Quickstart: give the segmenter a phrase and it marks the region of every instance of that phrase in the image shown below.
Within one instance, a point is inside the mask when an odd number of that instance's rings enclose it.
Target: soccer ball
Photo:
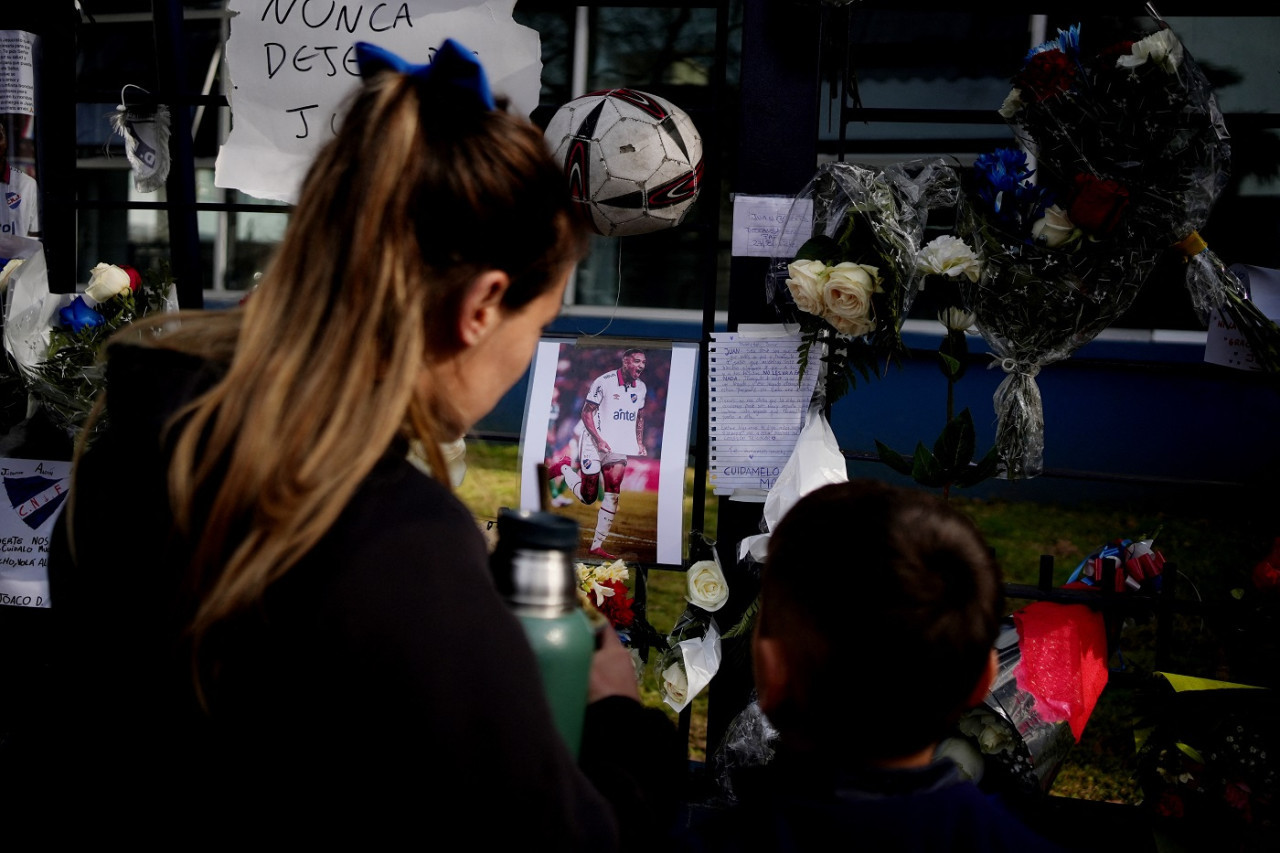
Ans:
[[[638,90],[622,88],[590,93],[560,106],[544,133],[563,169],[573,200],[587,205],[594,228],[604,236],[619,237],[653,232],[678,226],[695,202],[702,182],[703,166],[701,137],[687,114],[665,99]]]

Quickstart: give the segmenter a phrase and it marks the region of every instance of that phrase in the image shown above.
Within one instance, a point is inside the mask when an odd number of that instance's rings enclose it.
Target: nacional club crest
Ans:
[[[29,476],[25,477],[4,477],[5,491],[12,509],[27,526],[34,530],[40,529],[60,508],[67,497],[68,489],[65,478],[57,479],[40,476]]]

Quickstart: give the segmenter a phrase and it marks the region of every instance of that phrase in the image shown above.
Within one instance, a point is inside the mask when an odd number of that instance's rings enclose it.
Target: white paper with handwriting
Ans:
[[[804,423],[805,415],[817,381],[818,370],[814,364],[801,379],[797,357],[800,335],[778,326],[750,327],[734,332],[712,333],[709,348],[709,428],[710,446],[709,477],[715,494],[767,494],[790,456]]]

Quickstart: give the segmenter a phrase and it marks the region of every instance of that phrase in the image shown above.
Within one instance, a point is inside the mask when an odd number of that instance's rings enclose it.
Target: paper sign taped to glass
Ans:
[[[6,458],[0,457],[0,480],[4,488],[4,501],[0,513],[0,605],[42,608],[50,607],[47,558],[52,528],[66,501],[70,483],[71,462]]]

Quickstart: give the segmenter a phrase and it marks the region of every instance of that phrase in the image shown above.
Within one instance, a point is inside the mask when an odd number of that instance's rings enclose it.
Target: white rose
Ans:
[[[1015,747],[1012,738],[1003,726],[993,725],[985,728],[979,736],[978,741],[980,747],[983,752],[989,754],[1012,751]]]
[[[1119,56],[1115,65],[1122,68],[1134,68],[1150,61],[1158,65],[1168,73],[1174,73],[1180,64],[1183,54],[1183,46],[1170,29],[1157,31],[1134,43],[1131,48],[1131,55]]]
[[[687,676],[681,663],[674,663],[663,671],[662,675],[665,693],[668,698],[676,704],[682,705],[687,701],[688,685]]]
[[[822,261],[811,260],[791,262],[788,267],[788,277],[785,282],[798,308],[807,313],[818,315],[822,314],[822,292],[830,269]]]
[[[963,240],[952,235],[941,235],[922,248],[917,258],[916,267],[921,273],[945,276],[954,278],[964,274],[971,282],[977,282],[981,272],[981,261]]]
[[[1051,248],[1057,248],[1069,242],[1079,234],[1078,230],[1068,217],[1066,212],[1059,205],[1054,205],[1046,209],[1042,218],[1033,223],[1031,231],[1032,236],[1036,243]]]
[[[117,266],[104,263],[100,263],[91,269],[90,279],[85,291],[84,295],[95,304],[100,304],[109,300],[130,287],[130,278],[127,272]]]
[[[975,314],[959,307],[949,307],[938,312],[938,320],[950,331],[965,331],[973,325],[976,319]]]
[[[687,573],[688,602],[708,612],[715,612],[722,608],[727,601],[729,594],[728,586],[718,564],[712,560],[702,560],[692,564]]]
[[[0,294],[2,294],[7,287],[9,279],[12,275],[23,262],[23,259],[17,258],[13,258],[8,261],[0,272]]]
[[[845,262],[831,268],[823,293],[824,316],[839,333],[855,337],[867,334],[875,329],[875,323],[872,308],[872,293],[881,292],[881,278],[875,266]]]
[[[1013,88],[1008,94],[998,111],[1001,116],[1006,119],[1011,119],[1023,105],[1020,88]]]

